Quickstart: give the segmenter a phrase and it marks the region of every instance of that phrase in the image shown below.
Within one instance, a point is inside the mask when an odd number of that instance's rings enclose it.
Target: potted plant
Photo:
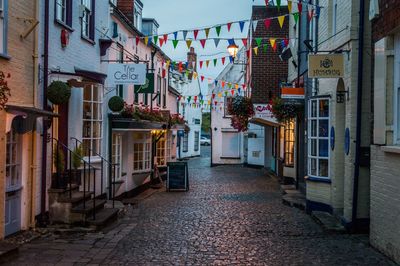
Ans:
[[[80,168],[82,164],[83,150],[81,143],[80,145],[78,145],[72,153],[71,156],[71,161],[73,168],[72,170],[71,168],[71,182],[75,184],[80,185],[81,183],[81,169],[78,168]]]
[[[62,147],[55,146],[54,148],[55,152],[53,156],[53,161],[55,168],[56,172],[52,174],[52,188],[61,189],[65,189],[67,186],[68,180],[67,182],[67,177],[65,171],[65,156]]]
[[[253,104],[250,98],[242,96],[236,96],[228,106],[228,111],[231,116],[231,123],[232,127],[242,132],[247,131],[248,127],[249,120],[254,114]]]
[[[49,86],[47,89],[47,97],[50,102],[56,105],[60,105],[64,104],[68,102],[71,95],[71,89],[69,85],[68,84],[61,81],[53,81]]]
[[[109,109],[113,112],[120,112],[124,109],[125,103],[123,99],[119,96],[114,96],[109,99],[108,104]]]
[[[302,113],[303,106],[290,103],[284,102],[284,100],[280,98],[273,98],[268,106],[268,109],[272,112],[273,116],[281,123],[285,122],[297,117],[298,115]]]

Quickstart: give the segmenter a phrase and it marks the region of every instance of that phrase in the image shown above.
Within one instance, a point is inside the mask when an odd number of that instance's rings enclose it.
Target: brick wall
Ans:
[[[380,13],[379,17],[373,20],[372,31],[373,37],[373,41],[375,42],[386,36],[394,30],[400,26],[400,1],[396,0],[379,0],[379,9]]]
[[[277,39],[277,52],[273,51],[269,39],[264,39],[262,44],[267,44],[268,48],[266,54],[261,46],[258,51],[258,55],[252,54],[252,75],[251,79],[252,89],[252,98],[254,103],[268,103],[271,98],[279,96],[280,92],[279,86],[282,81],[286,82],[288,70],[288,65],[286,61],[280,61],[279,54],[280,45]],[[257,45],[254,38],[261,37],[288,38],[288,33],[289,21],[287,16],[283,26],[281,29],[277,19],[273,19],[268,30],[266,28],[263,21],[259,21],[257,28],[253,35],[252,47],[256,47]],[[269,7],[266,10],[265,6],[253,6],[252,20],[256,20],[283,15],[288,13],[287,7],[281,7],[279,12],[276,7]]]

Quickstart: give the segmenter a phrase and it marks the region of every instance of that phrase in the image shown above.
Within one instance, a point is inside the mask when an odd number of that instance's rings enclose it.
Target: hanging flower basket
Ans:
[[[64,104],[68,102],[71,95],[71,89],[69,85],[63,82],[59,81],[53,81],[50,85],[47,90],[47,97],[50,102],[56,105],[60,105]]]
[[[114,112],[121,112],[123,110],[124,106],[124,99],[119,96],[114,96],[109,99],[108,104],[109,109]]]
[[[231,119],[231,123],[232,127],[242,132],[247,131],[248,127],[249,120],[254,114],[253,104],[250,98],[241,96],[236,96],[228,106],[228,111],[230,115],[232,115]]]
[[[10,74],[7,74],[7,77],[3,71],[0,71],[0,110],[3,110],[5,106],[8,101],[9,97],[11,96],[10,91],[10,87],[9,89],[8,84],[6,78],[10,78],[11,77]]]
[[[296,105],[292,103],[290,103],[284,102],[284,100],[280,98],[276,98],[272,99],[269,106],[268,107],[269,111],[271,111],[274,117],[281,123],[291,120],[295,118],[300,114],[301,114],[303,110],[303,106]]]

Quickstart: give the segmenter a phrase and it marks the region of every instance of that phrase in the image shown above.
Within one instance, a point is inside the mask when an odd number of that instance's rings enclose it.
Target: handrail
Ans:
[[[71,174],[72,168],[72,160],[73,156],[79,158],[79,160],[83,162],[84,166],[83,171],[84,172],[83,179],[83,209],[86,210],[86,173],[87,169],[89,178],[88,185],[89,193],[90,191],[90,174],[92,169],[94,174],[93,195],[93,220],[97,219],[96,218],[96,186],[95,177],[97,169],[82,157],[80,155],[73,151],[67,146],[56,138],[52,137],[51,139],[52,143],[52,157],[54,157],[54,152],[56,152],[57,160],[58,162],[58,151],[60,148],[65,149],[68,153],[66,160],[68,161],[69,165],[68,169],[69,173],[69,186],[70,184],[69,194],[70,200],[72,197],[72,172]],[[52,172],[54,172],[54,161],[52,161]],[[58,179],[60,173],[57,171]],[[58,150],[54,150],[55,147]],[[54,144],[55,141],[55,146]]]

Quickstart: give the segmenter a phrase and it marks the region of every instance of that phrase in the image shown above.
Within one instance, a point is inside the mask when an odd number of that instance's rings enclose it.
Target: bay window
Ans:
[[[150,133],[146,132],[134,132],[133,135],[133,172],[136,173],[150,172],[151,170],[151,138]]]
[[[318,178],[329,179],[329,123],[330,125],[329,116],[329,99],[322,98],[320,99],[313,99],[309,101],[308,135],[308,173],[310,177],[314,177]]]
[[[84,153],[85,156],[94,156],[97,154],[101,154],[102,127],[103,118],[102,117],[102,94],[101,85],[92,84],[84,86],[83,101],[83,135],[82,139],[83,143]]]
[[[295,142],[295,121],[296,120],[292,119],[285,123],[284,130],[284,160],[285,166],[293,167],[294,166],[294,162]]]

